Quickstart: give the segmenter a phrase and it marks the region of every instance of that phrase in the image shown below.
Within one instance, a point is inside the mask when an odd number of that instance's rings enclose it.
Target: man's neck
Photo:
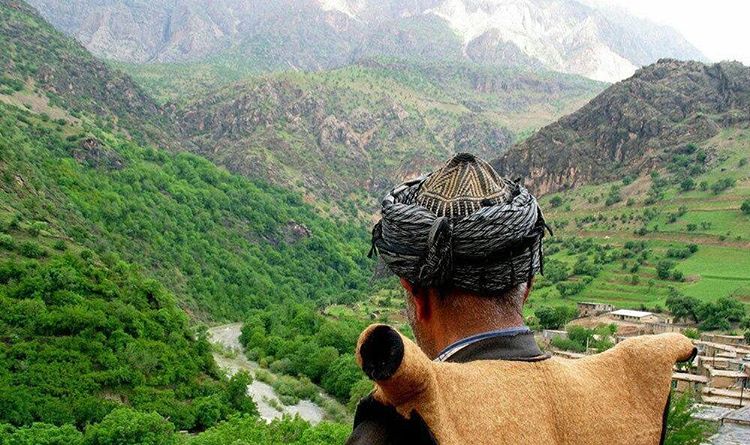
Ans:
[[[431,358],[435,358],[440,352],[457,342],[469,337],[493,331],[521,327],[525,326],[523,320],[519,315],[518,317],[503,319],[496,319],[482,323],[481,320],[467,320],[463,322],[459,320],[446,326],[442,332],[436,332],[434,340],[434,351],[430,351]]]

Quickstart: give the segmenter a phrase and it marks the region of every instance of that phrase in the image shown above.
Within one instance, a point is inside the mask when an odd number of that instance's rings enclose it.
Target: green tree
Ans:
[[[742,213],[746,215],[750,215],[750,198],[749,200],[745,200],[741,205],[741,209]]]
[[[356,363],[354,356],[351,354],[345,354],[341,356],[332,364],[322,380],[322,386],[327,392],[342,400],[348,400],[352,388],[363,376],[362,372]]]
[[[41,423],[35,423],[32,425],[18,429],[8,428],[5,432],[0,424],[0,444],[7,445],[81,445],[83,440],[83,434],[71,425],[58,426]]]
[[[693,418],[693,414],[695,410],[693,405],[694,401],[690,394],[685,394],[677,396],[673,393],[669,409],[667,421],[665,445],[701,445],[709,435],[713,433],[714,429],[709,423]]]
[[[558,306],[556,307],[542,306],[537,308],[534,313],[539,322],[540,327],[543,329],[560,329],[577,315],[577,311],[575,308],[567,306]]]
[[[728,330],[731,328],[731,323],[736,323],[742,321],[745,316],[746,312],[744,304],[734,298],[725,296],[713,301],[703,303],[697,310],[697,313],[701,329],[706,330],[717,330],[715,329]]]
[[[665,280],[669,279],[671,276],[671,271],[675,264],[673,261],[667,260],[660,260],[656,266],[656,270],[658,278]]]
[[[252,384],[252,377],[245,370],[237,373],[230,378],[226,388],[226,396],[228,404],[238,412],[249,414],[258,414],[257,407],[252,398],[247,393],[247,389],[250,384]]]
[[[666,305],[672,315],[679,320],[686,320],[690,319],[695,322],[699,322],[699,314],[700,302],[697,298],[674,293],[667,298]]]
[[[562,281],[566,279],[570,276],[570,272],[569,267],[565,263],[554,258],[550,258],[545,260],[544,269],[544,278],[553,284]]]
[[[128,408],[120,408],[107,415],[100,423],[87,428],[84,437],[84,445],[122,445],[126,444],[141,445],[171,445],[177,443],[174,434],[174,425],[155,413],[144,413]]]

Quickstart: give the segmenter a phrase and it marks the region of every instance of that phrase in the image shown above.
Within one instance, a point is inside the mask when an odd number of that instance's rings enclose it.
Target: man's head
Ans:
[[[410,322],[420,346],[430,355],[435,356],[446,342],[488,330],[523,324],[521,312],[530,290],[534,274],[542,268],[541,238],[544,234],[544,220],[535,200],[525,188],[500,177],[489,164],[468,154],[459,154],[434,173],[396,187],[383,201],[382,218],[373,230],[373,246],[393,272],[399,276],[406,291]]]

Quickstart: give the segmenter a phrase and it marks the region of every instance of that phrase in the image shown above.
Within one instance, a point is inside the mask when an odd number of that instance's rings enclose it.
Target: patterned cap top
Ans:
[[[423,184],[415,199],[415,203],[440,216],[451,218],[462,218],[470,215],[483,207],[508,203],[511,197],[511,190],[490,164],[468,153],[459,153],[443,167],[432,174]]]

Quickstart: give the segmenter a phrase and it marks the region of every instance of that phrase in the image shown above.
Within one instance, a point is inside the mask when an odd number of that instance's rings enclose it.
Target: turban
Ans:
[[[391,271],[415,285],[423,287],[455,287],[484,294],[500,292],[527,281],[543,268],[542,240],[546,226],[542,213],[535,198],[521,185],[500,177],[489,164],[469,154],[462,153],[457,155],[442,168],[430,174],[401,184],[388,193],[382,202],[381,219],[373,229],[371,254],[378,253]]]

